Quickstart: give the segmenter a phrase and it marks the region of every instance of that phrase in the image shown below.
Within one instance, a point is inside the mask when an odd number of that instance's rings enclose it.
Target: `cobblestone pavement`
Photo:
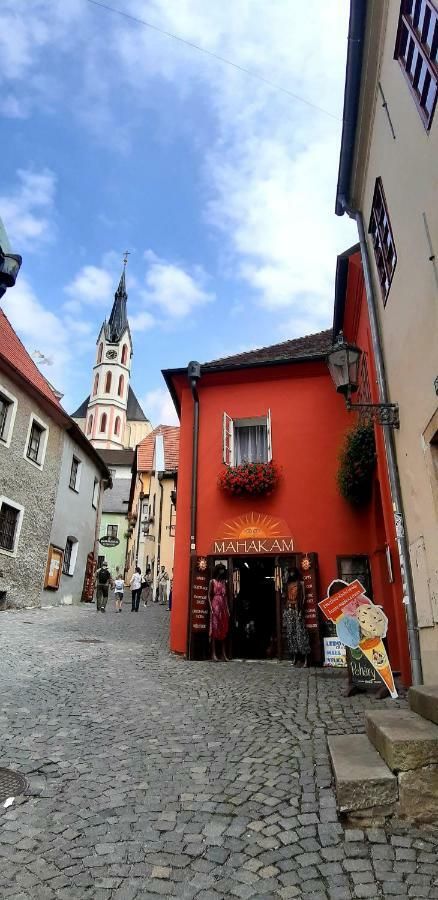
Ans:
[[[127,606],[117,617],[111,607],[104,616],[87,607],[0,613],[2,644],[0,663],[1,703],[0,726],[1,765],[15,767],[29,777],[29,793],[0,814],[0,897],[9,900],[48,900],[52,898],[110,900],[165,897],[200,898],[310,898],[314,900],[389,897],[438,898],[438,831],[431,828],[411,829],[395,821],[390,829],[344,830],[337,820],[326,742],[326,734],[363,731],[363,710],[373,702],[364,697],[343,698],[344,680],[335,673],[297,670],[283,662],[188,663],[167,653],[168,613],[155,605],[132,616]],[[89,637],[101,643],[82,643]]]

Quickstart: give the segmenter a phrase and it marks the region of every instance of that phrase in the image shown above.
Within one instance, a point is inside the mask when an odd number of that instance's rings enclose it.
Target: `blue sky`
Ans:
[[[30,352],[37,350],[51,362],[41,370],[65,395],[63,402],[70,413],[89,392],[97,332],[110,307],[120,274],[123,250],[131,250],[127,273],[129,315],[134,339],[133,386],[152,422],[172,422],[174,414],[160,374],[160,368],[185,365],[191,358],[206,360],[316,331],[331,324],[336,255],[355,241],[353,224],[333,215],[339,147],[348,18],[348,0],[275,0],[237,0],[231,5],[218,0],[109,0],[111,5],[221,55],[332,113],[327,115],[254,78],[148,28],[83,0],[3,0],[0,39],[0,111],[3,127],[0,208],[14,251],[24,255],[18,283],[2,300],[6,312]]]

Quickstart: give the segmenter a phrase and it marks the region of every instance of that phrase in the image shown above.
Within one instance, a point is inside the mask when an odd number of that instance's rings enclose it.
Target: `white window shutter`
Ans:
[[[227,466],[231,466],[233,464],[234,444],[234,425],[233,420],[225,411],[223,414],[223,461]]]
[[[269,408],[267,415],[267,455],[268,461],[272,461],[272,440],[271,417],[271,412]]]

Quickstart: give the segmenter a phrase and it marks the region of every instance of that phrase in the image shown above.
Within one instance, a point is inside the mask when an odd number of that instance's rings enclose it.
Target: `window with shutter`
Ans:
[[[272,444],[271,411],[268,410],[267,415],[258,417],[237,419],[233,420],[227,413],[223,413],[223,462],[229,466],[237,466],[247,462],[252,463],[265,463],[272,460]]]

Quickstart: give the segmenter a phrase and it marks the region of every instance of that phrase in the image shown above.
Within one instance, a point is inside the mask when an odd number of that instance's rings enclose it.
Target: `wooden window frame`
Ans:
[[[1,554],[11,557],[16,557],[18,551],[18,547],[24,514],[24,507],[10,498],[5,496],[0,496],[0,513],[4,504],[6,506],[17,511],[17,515],[14,531],[12,547],[10,548],[0,546],[0,554]]]
[[[431,56],[437,51],[438,41],[438,9],[432,0],[401,0],[399,19],[394,56],[398,61],[410,90],[426,131],[430,130],[433,120],[438,98],[438,66]],[[424,40],[429,30],[431,17],[436,18],[435,33],[430,50]],[[435,83],[435,93],[430,112],[427,109],[425,104],[430,88]],[[412,50],[409,54],[410,62],[406,63],[404,52],[404,43],[412,42]],[[422,71],[425,66],[426,71],[422,93],[418,89],[418,85]],[[426,12],[423,18],[423,26],[421,34],[418,28],[420,13],[424,8]],[[411,68],[411,63],[416,49],[417,61],[415,72]],[[424,23],[428,12],[427,28]],[[427,90],[424,86],[427,81]]]
[[[266,463],[272,461],[272,428],[271,411],[269,408],[265,416],[247,417],[238,418],[234,419],[225,412],[223,414],[222,443],[222,453],[223,463],[231,468],[236,466],[236,453],[235,430],[239,425],[243,427],[247,426],[266,424],[267,438],[267,458]]]
[[[78,550],[78,541],[73,535],[68,535],[66,541],[62,564],[62,574],[73,577],[76,565]]]
[[[390,219],[381,177],[376,179],[368,231],[372,239],[375,261],[384,304],[386,306],[397,263],[397,253]],[[392,247],[393,261],[389,260],[388,246]],[[378,215],[379,210],[383,210],[383,224],[381,220],[382,216]],[[382,268],[384,273],[382,278]]]
[[[13,432],[17,407],[18,403],[17,398],[13,395],[5,388],[0,383],[0,399],[5,403],[6,409],[2,420],[0,420],[0,445],[4,448],[9,448]]]
[[[77,456],[73,455],[72,459],[69,482],[69,488],[78,494],[79,491],[80,480],[81,460]]]
[[[49,430],[48,425],[35,414],[31,414],[23,453],[23,457],[33,466],[40,470],[43,469],[48,442]],[[35,426],[37,427],[40,433],[36,458],[30,454],[32,437]]]
[[[368,585],[364,584],[366,595],[370,600],[373,600],[373,586],[370,555],[364,554],[341,554],[336,556],[337,566],[338,578],[345,581],[346,580],[341,571],[342,560],[351,560],[354,562],[355,560],[366,561]],[[353,573],[354,576],[353,581],[356,577],[360,581],[360,577],[359,573]]]
[[[107,524],[107,537],[118,538],[118,528],[119,528],[118,524]]]

